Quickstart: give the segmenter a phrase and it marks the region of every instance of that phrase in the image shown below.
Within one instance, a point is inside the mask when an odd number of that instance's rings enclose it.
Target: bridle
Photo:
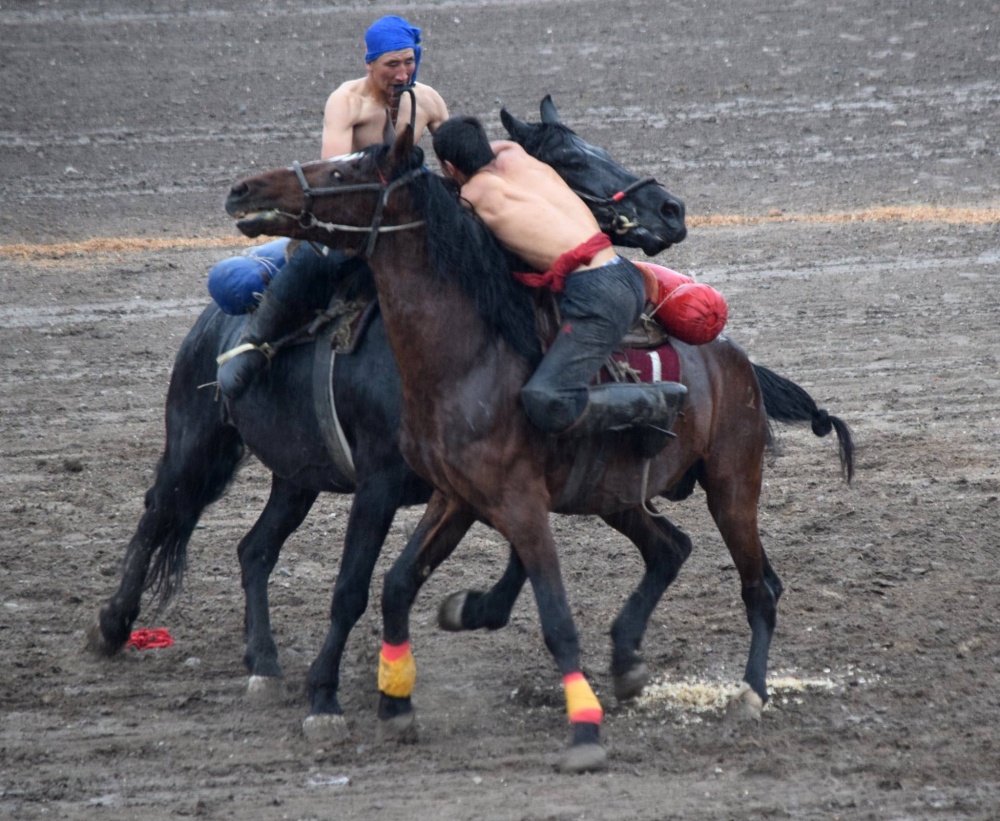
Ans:
[[[608,197],[601,197],[575,189],[574,193],[586,202],[607,208],[612,213],[612,219],[610,224],[611,230],[618,235],[622,235],[634,228],[640,227],[640,223],[636,222],[617,210],[615,206],[637,190],[647,185],[652,184],[659,185],[654,177],[644,177]]]
[[[304,203],[302,210],[296,215],[292,215],[303,229],[315,227],[330,231],[365,233],[369,234],[362,256],[367,259],[372,255],[379,234],[411,229],[419,227],[425,224],[424,220],[401,224],[385,226],[381,224],[388,199],[395,190],[410,183],[415,179],[430,172],[426,167],[416,168],[388,183],[384,181],[317,188],[310,187],[305,177],[300,164],[296,161],[291,166],[302,188]],[[329,223],[319,220],[312,212],[312,205],[315,198],[358,192],[371,191],[380,194],[371,222],[368,226],[361,226]]]
[[[330,231],[368,233],[368,239],[361,257],[367,259],[372,255],[379,234],[412,229],[426,224],[423,220],[402,224],[386,226],[381,224],[389,197],[396,189],[406,185],[430,171],[425,167],[414,169],[390,182],[386,182],[379,170],[381,182],[361,183],[312,189],[306,179],[299,162],[295,161],[291,166],[302,188],[304,204],[298,215],[292,215],[303,229],[317,227]],[[369,226],[356,226],[322,222],[312,212],[313,199],[317,198],[363,191],[379,192],[380,196]],[[399,94],[408,93],[411,99],[410,127],[413,134],[416,112],[416,100],[413,85],[398,88]]]

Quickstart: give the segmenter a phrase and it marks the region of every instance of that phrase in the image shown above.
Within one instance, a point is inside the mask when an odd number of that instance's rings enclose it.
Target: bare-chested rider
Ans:
[[[426,129],[432,133],[448,118],[447,106],[436,90],[415,80],[421,57],[421,32],[401,17],[385,16],[376,21],[366,32],[365,76],[345,82],[330,94],[324,109],[321,157],[325,159],[358,151],[382,140],[387,109],[399,124],[410,122],[413,97],[400,90],[413,85],[416,99],[415,138],[419,139]],[[268,342],[272,342],[308,321],[329,303],[336,283],[345,273],[334,270],[335,266],[362,264],[332,250],[322,258],[307,245],[302,245],[272,278],[259,305],[254,311],[237,348],[220,358],[218,381],[221,392],[232,399],[239,397],[259,374],[272,355]],[[226,309],[225,298],[213,292],[216,299]],[[222,281],[218,288],[232,287],[229,282]]]
[[[452,117],[434,133],[434,148],[444,171],[461,186],[461,194],[500,242],[543,274],[518,276],[528,284],[549,288],[557,293],[562,325],[551,347],[521,393],[522,404],[532,423],[548,433],[575,435],[634,427],[647,428],[642,444],[643,455],[652,455],[667,439],[654,431],[668,432],[687,389],[675,383],[589,385],[607,359],[639,316],[646,300],[642,275],[631,262],[617,255],[587,206],[549,166],[528,155],[518,143],[503,141],[490,142],[480,122],[472,117]]]

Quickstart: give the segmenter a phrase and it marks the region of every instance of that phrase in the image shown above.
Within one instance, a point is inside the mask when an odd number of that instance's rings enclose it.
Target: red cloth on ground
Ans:
[[[514,272],[514,277],[519,281],[531,287],[547,287],[555,293],[559,293],[563,290],[566,277],[582,265],[588,264],[599,251],[612,246],[611,241],[605,233],[597,233],[589,239],[575,248],[560,255],[549,270],[542,274]]]
[[[164,648],[174,645],[174,639],[166,628],[155,628],[153,629],[142,629],[133,631],[125,645],[126,648],[132,647],[138,650]]]

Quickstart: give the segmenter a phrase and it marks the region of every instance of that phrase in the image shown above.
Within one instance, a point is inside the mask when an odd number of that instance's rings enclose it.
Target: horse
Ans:
[[[395,441],[401,412],[401,386],[380,313],[375,309],[350,355],[330,355],[332,327],[282,349],[275,366],[229,409],[220,405],[214,387],[217,356],[237,343],[248,317],[229,316],[212,304],[204,310],[178,349],[167,393],[165,413],[166,440],[139,523],[126,548],[118,590],[104,603],[87,635],[87,648],[101,656],[121,652],[140,613],[142,593],[150,591],[161,608],[182,584],[190,538],[205,507],[222,497],[249,449],[273,473],[269,497],[259,518],[237,547],[245,600],[245,665],[249,673],[248,692],[265,700],[280,693],[283,674],[271,629],[267,585],[285,540],[301,525],[320,492],[353,493],[340,568],[334,586],[328,634],[308,674],[309,714],[302,725],[309,736],[341,741],[348,733],[338,696],[340,663],[348,635],[367,607],[371,576],[396,510],[429,501],[432,488],[406,465]],[[684,238],[684,204],[650,178],[638,179],[562,124],[549,96],[540,105],[543,121],[537,129],[501,112],[514,140],[543,131],[554,136],[529,149],[542,160],[552,159],[581,177],[572,181],[582,197],[589,197],[600,225],[620,243],[655,254]],[[482,604],[482,618],[468,617],[467,625],[498,627],[506,622],[525,575],[513,553],[510,565],[493,593],[474,598]],[[370,300],[375,294],[362,278],[344,286],[347,299]],[[346,446],[330,441],[332,407]],[[799,421],[809,420],[812,409],[802,405]]]
[[[767,660],[782,586],[760,542],[757,513],[769,427],[762,387],[752,364],[736,342],[724,336],[698,347],[675,343],[688,400],[674,427],[675,437],[652,459],[639,459],[627,434],[609,433],[583,441],[547,437],[531,425],[519,404],[519,391],[540,357],[532,295],[511,276],[511,260],[492,236],[462,205],[453,187],[428,170],[407,126],[393,141],[350,156],[271,170],[235,183],[225,205],[243,234],[284,236],[322,243],[364,257],[372,271],[389,343],[399,368],[403,404],[399,440],[404,459],[435,488],[420,522],[383,581],[383,644],[379,659],[379,736],[409,742],[417,736],[412,696],[417,666],[409,642],[409,611],[422,584],[452,552],[474,521],[486,522],[508,540],[533,588],[545,642],[562,677],[572,736],[559,767],[570,773],[600,769],[607,761],[599,730],[603,711],[580,668],[579,643],[562,580],[548,512],[597,515],[636,544],[645,562],[644,576],[612,624],[612,672],[616,689],[627,696],[646,683],[639,648],[651,613],[692,549],[691,539],[654,508],[654,496],[678,502],[702,486],[709,509],[738,570],[752,639],[738,703],[745,714],[758,718],[766,699]],[[841,454],[850,466],[852,449],[841,440]]]

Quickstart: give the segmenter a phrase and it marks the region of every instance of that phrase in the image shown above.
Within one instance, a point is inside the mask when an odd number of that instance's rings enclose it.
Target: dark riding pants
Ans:
[[[527,415],[536,426],[549,433],[560,433],[569,428],[583,413],[588,401],[588,388],[609,355],[619,344],[641,313],[645,303],[645,290],[642,275],[629,260],[620,257],[606,265],[573,273],[567,278],[558,302],[562,323],[559,333],[537,369],[521,391],[521,400]]]

